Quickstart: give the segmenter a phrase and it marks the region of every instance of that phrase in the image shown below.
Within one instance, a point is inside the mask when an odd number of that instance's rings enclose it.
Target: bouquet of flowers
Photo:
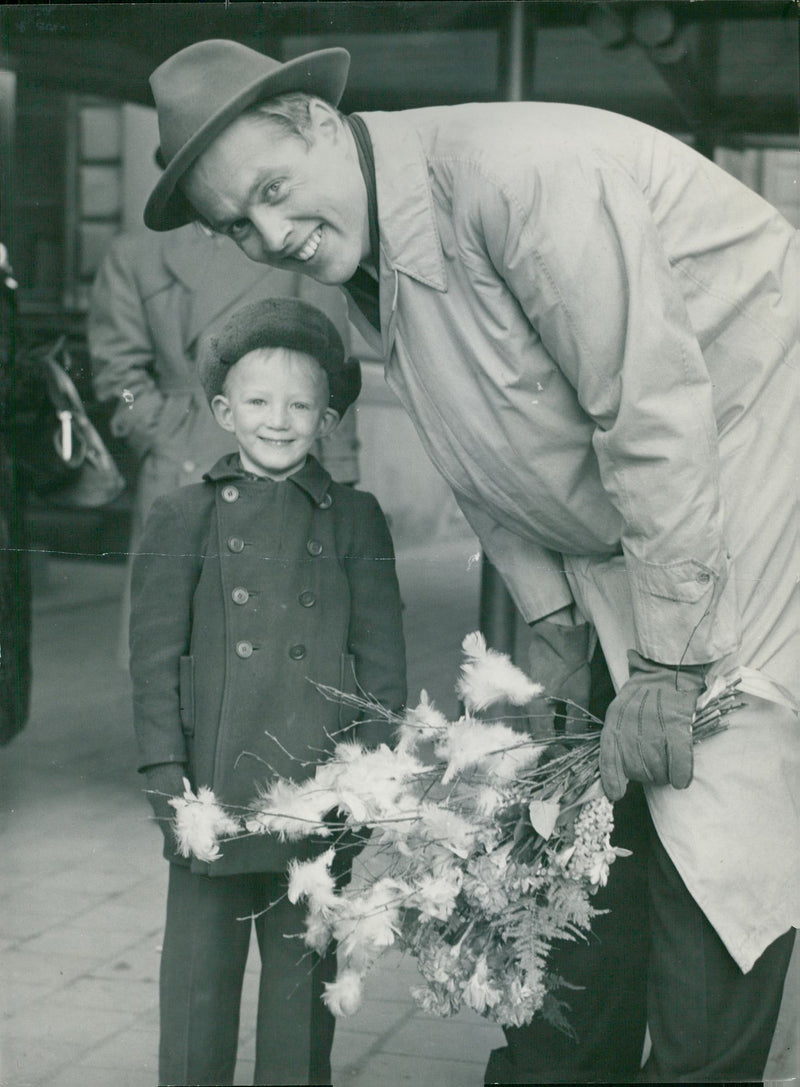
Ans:
[[[386,948],[399,948],[413,955],[425,983],[411,993],[424,1010],[448,1017],[465,1005],[502,1025],[524,1025],[538,1012],[563,1029],[569,1029],[557,991],[567,983],[547,969],[553,942],[585,937],[596,914],[591,895],[608,880],[611,863],[628,852],[610,845],[614,809],[599,787],[599,721],[574,705],[586,727],[584,732],[538,738],[484,714],[499,702],[521,707],[545,692],[503,654],[488,648],[481,634],[473,632],[463,640],[464,659],[456,689],[466,711],[458,721],[448,721],[422,691],[420,704],[398,717],[370,699],[319,687],[324,696],[344,701],[395,726],[396,745],[369,750],[352,741],[340,742],[311,778],[300,783],[276,778],[242,812],[223,807],[206,787],[173,800],[176,834],[182,853],[213,862],[227,838],[249,834],[275,833],[283,840],[328,837],[332,846],[311,860],[289,864],[288,898],[306,904],[304,943],[319,954],[336,940],[339,966],[337,981],[327,985],[324,999],[335,1015],[351,1015],[361,1004],[365,976]],[[339,890],[331,870],[337,835],[372,832],[370,857],[362,880]],[[735,704],[735,686],[717,680],[699,702],[693,728],[696,743],[724,727],[723,717]]]

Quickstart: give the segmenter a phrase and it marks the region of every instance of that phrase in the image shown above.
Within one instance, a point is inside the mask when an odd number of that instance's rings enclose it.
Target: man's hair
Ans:
[[[268,121],[289,135],[297,136],[310,146],[312,126],[310,112],[311,101],[326,101],[317,96],[303,92],[288,92],[257,103],[240,114],[242,118],[258,121]],[[195,212],[194,224],[214,232],[214,228],[207,222],[203,216]],[[340,111],[326,103],[339,117],[343,116]]]
[[[324,101],[323,99],[305,92],[288,92],[257,103],[246,110],[241,116],[247,118],[268,120],[289,134],[297,136],[310,145],[312,128],[310,112],[311,101]]]

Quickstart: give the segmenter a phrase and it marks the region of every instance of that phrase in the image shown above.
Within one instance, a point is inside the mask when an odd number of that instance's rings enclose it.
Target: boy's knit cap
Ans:
[[[357,359],[346,357],[343,342],[336,328],[327,316],[316,307],[295,298],[277,297],[250,303],[234,312],[219,333],[207,339],[201,351],[199,375],[209,403],[223,392],[224,382],[230,368],[249,352],[262,348],[287,348],[312,356],[327,373],[330,391],[329,406],[342,415],[358,396],[361,388],[361,369]]]

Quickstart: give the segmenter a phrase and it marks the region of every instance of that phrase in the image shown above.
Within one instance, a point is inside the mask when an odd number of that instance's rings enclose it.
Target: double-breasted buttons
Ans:
[[[250,594],[246,588],[238,586],[232,590],[231,595],[233,602],[238,605],[243,605],[249,600]]]
[[[318,507],[324,510],[328,509],[332,506],[333,502],[332,496],[328,492],[318,501]]]
[[[305,645],[301,644],[297,644],[290,647],[289,652],[289,657],[293,660],[298,661],[305,658],[307,651]]]
[[[311,590],[306,590],[301,592],[298,598],[300,603],[303,607],[310,608],[316,603],[316,596]]]
[[[239,497],[239,489],[235,486],[230,484],[224,486],[221,490],[221,497],[225,502],[232,503],[236,501]]]
[[[245,545],[244,540],[236,536],[230,536],[227,541],[227,545],[229,550],[234,553],[241,553],[244,549]]]
[[[306,549],[309,554],[316,557],[322,554],[323,546],[321,542],[315,539],[309,539],[306,545]]]
[[[235,651],[238,656],[243,659],[249,659],[253,654],[254,648],[251,642],[243,640],[236,643],[235,647]]]

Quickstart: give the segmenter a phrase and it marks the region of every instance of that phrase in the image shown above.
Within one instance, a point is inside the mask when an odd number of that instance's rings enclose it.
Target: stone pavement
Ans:
[[[51,559],[38,578],[34,630],[34,693],[30,722],[25,732],[0,754],[0,826],[4,835],[0,865],[0,1083],[4,1087],[153,1087],[156,1081],[157,978],[167,870],[160,856],[160,832],[152,825],[134,766],[129,681],[116,663],[121,565]],[[479,1087],[489,1050],[503,1041],[499,1029],[469,1013],[444,1022],[418,1012],[408,993],[417,975],[412,963],[390,955],[369,978],[364,1009],[338,1024],[334,1055],[336,1087]],[[467,537],[446,544],[405,550],[398,558],[409,646],[409,689],[413,698],[423,685],[448,714],[456,711],[452,690],[463,634],[476,628],[479,568],[474,539]],[[797,973],[795,969],[768,1072],[776,1079],[793,1075],[797,1049]],[[253,1029],[257,966],[252,956],[247,970],[237,1084],[252,1083]]]

